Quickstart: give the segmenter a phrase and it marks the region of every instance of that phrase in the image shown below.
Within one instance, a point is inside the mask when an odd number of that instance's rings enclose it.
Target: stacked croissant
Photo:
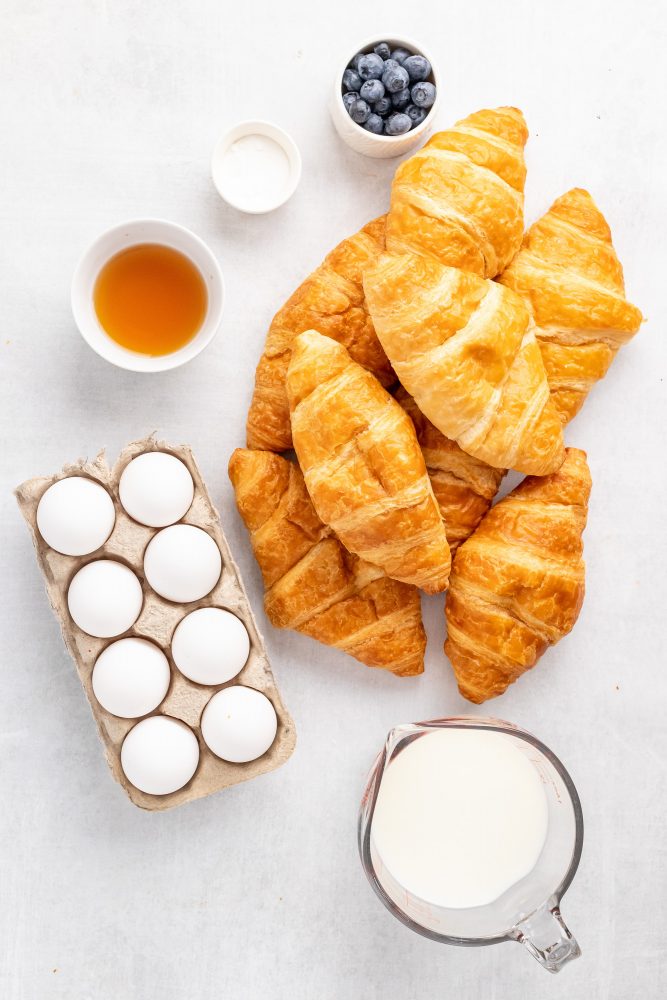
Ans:
[[[462,695],[477,704],[501,693],[574,626],[585,594],[582,542],[591,482],[585,452],[564,446],[563,428],[581,408],[592,385],[605,375],[619,347],[638,331],[643,316],[625,297],[623,276],[606,221],[586,190],[567,191],[524,235],[523,214],[525,122],[520,110],[507,107],[479,111],[437,135],[396,170],[389,212],[337,246],[274,317],[258,367],[247,427],[247,448],[234,451],[228,471],[266,585],[265,612],[276,627],[289,627],[343,650],[364,663],[405,677],[422,672],[426,640],[418,592],[447,592],[447,651]],[[503,476],[509,468],[528,474],[519,486],[492,507]],[[279,454],[294,449],[297,461]]]

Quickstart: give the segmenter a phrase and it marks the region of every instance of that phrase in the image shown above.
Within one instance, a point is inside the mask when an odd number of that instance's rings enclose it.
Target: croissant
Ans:
[[[498,280],[521,294],[532,310],[553,401],[564,424],[572,419],[581,408],[593,384],[605,375],[618,349],[637,332],[642,321],[642,313],[626,300],[622,268],[614,249],[608,224],[586,190],[573,189],[556,200],[549,210],[525,235],[522,248]]]
[[[433,593],[446,589],[450,566],[450,554],[445,531],[412,423],[400,405],[384,390],[375,377],[353,361],[343,346],[313,330],[295,338],[287,379],[294,447],[318,516],[332,528],[346,549],[384,570],[390,576]]]
[[[563,428],[550,398],[544,368],[528,310],[518,295],[497,283],[414,254],[384,254],[363,275],[365,294],[378,336],[403,386],[414,398],[421,412],[446,436],[456,441],[464,451],[490,465],[540,475],[555,471],[563,460]]]
[[[293,294],[275,316],[269,329],[264,350],[256,371],[254,392],[247,420],[247,442],[249,447],[280,451],[291,448],[291,429],[285,382],[292,343],[297,334],[315,327],[329,337],[344,344],[356,361],[373,372],[382,383],[388,385],[395,380],[390,365],[377,339],[365,303],[361,282],[362,269],[384,249],[385,218],[381,217],[369,223],[355,235],[341,242]]]
[[[230,458],[229,471],[239,512],[250,533],[253,549],[266,586],[265,607],[269,620],[278,628],[291,628],[344,651],[368,666],[383,668],[403,677],[422,673],[426,639],[422,622],[419,592],[415,588],[387,577],[382,571],[349,553],[317,516],[309,496],[298,465],[270,452],[237,449]]]
[[[453,441],[445,437],[421,412],[412,397],[400,386],[394,397],[411,417],[425,461],[432,487],[444,521],[448,542],[452,553],[476,528],[490,507],[506,470],[494,468],[467,454]]]
[[[567,447],[564,462],[558,471],[544,478],[530,477],[491,509],[473,535],[456,552],[446,607],[448,634],[444,649],[452,663],[462,696],[477,704],[500,694],[524,672],[534,666],[547,647],[556,643],[573,628],[583,603],[585,566],[582,557],[582,534],[586,521],[591,482],[585,451]]]
[[[437,133],[415,154],[400,165],[393,180],[390,211],[387,218],[386,237],[387,249],[394,253],[414,252],[430,256],[443,264],[461,268],[491,279],[503,270],[520,247],[523,231],[523,194],[526,171],[523,152],[528,133],[522,113],[513,107],[478,111],[459,122],[453,128]]]

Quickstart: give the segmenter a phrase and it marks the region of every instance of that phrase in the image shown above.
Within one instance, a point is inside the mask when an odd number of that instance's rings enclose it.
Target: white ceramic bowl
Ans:
[[[249,214],[264,214],[280,207],[292,196],[300,180],[302,167],[301,155],[295,142],[284,130],[269,121],[257,120],[247,120],[239,123],[222,135],[214,148],[211,163],[211,171],[214,184],[221,197],[234,208]],[[242,201],[235,197],[227,185],[221,168],[223,159],[230,146],[239,139],[251,135],[265,136],[277,143],[286,154],[289,166],[289,181],[280,195],[270,202],[265,202],[259,207],[254,206],[251,200]]]
[[[201,239],[184,227],[162,219],[131,220],[102,233],[82,256],[74,272],[71,290],[72,311],[82,337],[97,354],[118,367],[137,372],[159,372],[178,367],[198,355],[213,339],[221,320],[224,298],[224,281],[218,262],[211,251]],[[208,296],[207,312],[199,330],[192,340],[178,350],[166,355],[149,356],[131,351],[112,340],[100,324],[95,311],[93,297],[95,282],[102,267],[112,256],[131,246],[144,243],[155,243],[168,246],[186,255],[199,270],[206,285]]]
[[[331,107],[331,113],[334,125],[339,135],[347,145],[357,152],[370,157],[379,158],[397,157],[413,149],[421,143],[432,130],[435,117],[441,98],[441,81],[438,71],[431,55],[423,45],[408,38],[382,35],[375,37],[348,52],[335,77]],[[399,47],[407,49],[412,53],[424,55],[431,63],[432,73],[429,79],[437,88],[436,99],[427,116],[421,124],[407,133],[397,136],[375,135],[353,121],[348,114],[342,99],[342,77],[352,58],[358,52],[371,52],[380,41],[387,41],[392,51]]]

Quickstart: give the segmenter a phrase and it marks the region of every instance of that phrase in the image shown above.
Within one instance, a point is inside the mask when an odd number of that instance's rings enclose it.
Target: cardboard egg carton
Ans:
[[[283,704],[241,579],[220,524],[219,518],[190,449],[167,445],[150,437],[127,445],[112,468],[107,465],[103,451],[94,462],[78,461],[52,476],[29,479],[15,490],[19,507],[30,529],[51,604],[59,620],[65,644],[73,658],[94,715],[110,769],[133,803],[147,810],[162,810],[215,792],[277,768],[292,755],[296,739],[294,723]],[[167,695],[152,715],[169,715],[184,722],[193,729],[199,743],[200,757],[197,770],[189,782],[176,792],[159,796],[142,792],[128,781],[121,767],[120,752],[124,737],[139,720],[119,718],[108,713],[95,698],[90,680],[96,659],[107,645],[127,635],[150,639],[162,649],[170,662],[171,680]],[[195,489],[193,503],[181,522],[202,528],[217,542],[224,566],[218,583],[205,598],[186,604],[173,603],[157,595],[144,579],[143,556],[148,543],[160,529],[144,526],[131,519],[119,502],[118,485],[123,470],[132,459],[147,451],[163,451],[178,457],[191,472]],[[94,552],[79,558],[58,554],[45,543],[36,527],[36,511],[42,495],[55,481],[74,475],[83,475],[102,484],[112,496],[116,514],[114,529],[105,544]],[[238,676],[225,684],[204,687],[189,680],[175,667],[169,648],[177,624],[194,609],[213,606],[227,609],[243,621],[250,639],[250,657]],[[277,712],[278,726],[275,741],[263,756],[246,764],[229,763],[218,758],[205,746],[199,723],[205,706],[218,690],[238,683],[257,689],[269,698]],[[91,637],[76,626],[68,611],[67,594],[71,580],[84,564],[106,557],[129,565],[141,582],[144,598],[141,613],[133,626],[123,634],[107,639]]]

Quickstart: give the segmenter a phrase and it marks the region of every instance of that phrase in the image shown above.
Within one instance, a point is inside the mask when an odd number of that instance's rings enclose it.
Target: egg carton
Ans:
[[[94,717],[111,772],[135,805],[151,811],[163,810],[207,795],[276,769],[292,755],[296,740],[295,726],[283,703],[273,677],[262,636],[258,630],[240,575],[221,527],[219,519],[191,450],[185,446],[172,446],[158,441],[152,436],[127,445],[112,468],[107,465],[104,451],[92,462],[80,460],[52,476],[34,478],[17,487],[16,496],[20,510],[29,527],[50,602],[58,618],[66,646],[74,660]],[[150,640],[161,648],[169,661],[171,676],[169,690],[157,709],[148,715],[166,715],[184,721],[196,734],[200,751],[199,764],[191,780],[179,790],[165,795],[148,794],[131,785],[121,768],[120,751],[125,736],[139,720],[114,717],[99,704],[92,690],[91,676],[96,659],[107,645],[129,635]],[[162,598],[146,582],[143,570],[143,554],[149,542],[159,529],[147,527],[131,519],[119,502],[118,486],[121,473],[132,459],[148,451],[159,451],[174,455],[186,465],[192,475],[195,488],[193,503],[180,522],[203,528],[218,544],[223,566],[219,582],[205,598],[186,604],[176,604]],[[36,526],[36,511],[42,495],[54,482],[72,475],[85,476],[103,485],[112,497],[116,515],[115,527],[106,542],[94,552],[80,557],[65,556],[48,547]],[[171,637],[182,618],[199,607],[222,607],[242,619],[250,639],[250,657],[235,679],[217,686],[203,686],[189,680],[176,668],[170,650]],[[95,639],[78,628],[68,611],[67,594],[72,577],[87,563],[107,557],[126,564],[140,580],[144,596],[141,613],[131,629],[110,639]],[[212,754],[201,736],[200,720],[206,704],[217,691],[238,683],[259,690],[274,704],[278,722],[276,738],[266,754],[248,763],[229,763]]]

